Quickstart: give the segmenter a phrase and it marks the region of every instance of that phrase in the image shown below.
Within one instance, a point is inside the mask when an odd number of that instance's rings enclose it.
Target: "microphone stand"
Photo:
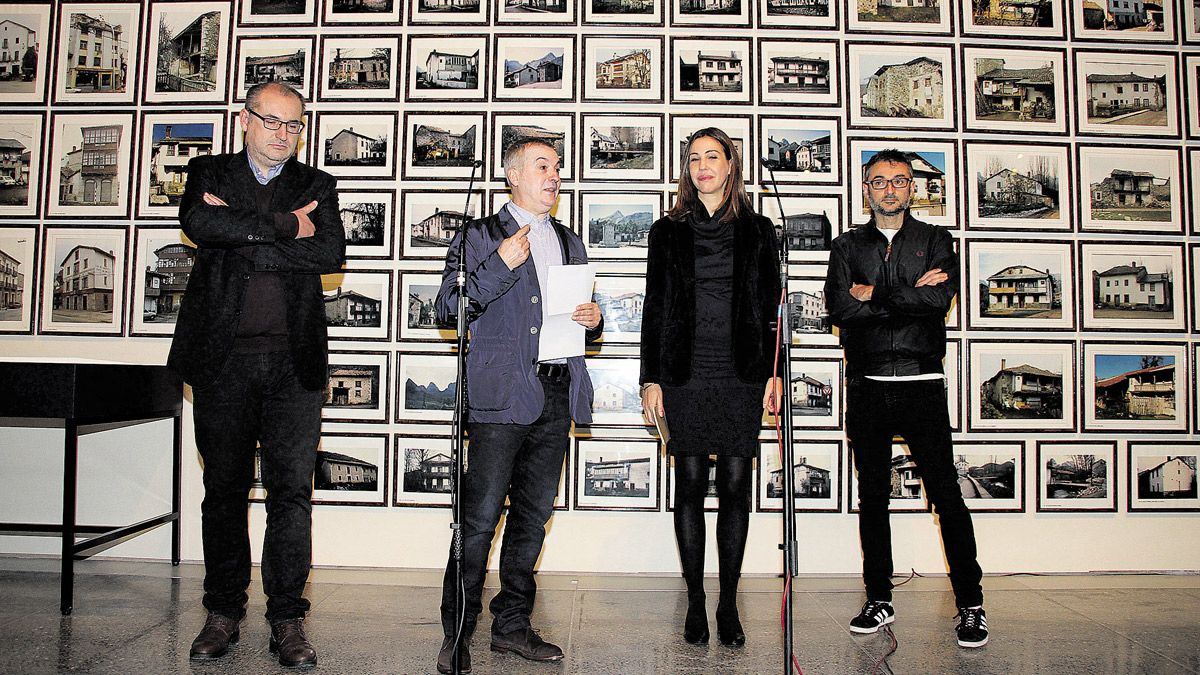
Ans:
[[[458,255],[456,275],[456,286],[458,294],[458,308],[456,324],[457,344],[456,368],[457,372],[454,411],[453,415],[451,452],[454,470],[451,492],[451,507],[452,553],[455,575],[454,615],[456,619],[451,664],[453,675],[462,675],[459,650],[464,638],[463,632],[465,621],[465,585],[462,566],[463,550],[461,488],[463,476],[467,469],[465,437],[467,415],[468,411],[466,357],[468,346],[468,300],[466,288],[466,251],[465,242],[469,220],[468,211],[477,169],[484,163],[480,160],[474,160],[458,233]]]
[[[777,414],[780,418],[782,451],[781,456],[783,486],[783,541],[779,547],[784,553],[785,586],[788,590],[783,606],[784,644],[784,675],[791,675],[794,659],[793,596],[791,583],[798,573],[798,546],[795,518],[795,484],[792,403],[791,398],[791,329],[790,306],[787,300],[788,264],[788,230],[785,212],[773,170],[775,165],[764,157],[761,161],[770,176],[770,188],[776,197],[782,227],[780,239],[780,267],[781,285],[784,297],[779,310],[780,332],[781,338],[778,347],[781,365],[779,372],[784,384],[784,389]]]

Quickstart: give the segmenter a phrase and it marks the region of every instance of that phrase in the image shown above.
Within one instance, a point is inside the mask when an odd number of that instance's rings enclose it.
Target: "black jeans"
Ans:
[[[464,635],[471,636],[482,608],[481,598],[488,557],[507,495],[509,502],[499,563],[501,589],[489,605],[493,616],[492,633],[503,634],[529,626],[536,593],[534,566],[541,552],[547,523],[553,512],[553,504],[569,441],[570,418],[568,396],[569,376],[554,379],[541,377],[546,400],[540,417],[531,425],[469,423],[468,469],[464,475],[461,495],[463,552],[462,556],[465,606]],[[441,612],[444,634],[451,637],[455,632],[456,619],[454,609],[456,579],[452,544],[444,580]]]
[[[949,576],[958,606],[982,605],[981,570],[976,559],[976,543],[970,514],[964,502],[953,462],[953,450],[944,380],[882,381],[856,377],[848,380],[847,430],[858,475],[860,539],[863,553],[863,574],[868,600],[891,601],[893,566],[888,506],[891,493],[892,437],[901,435],[907,443],[928,499],[938,514],[944,551],[949,565]]]
[[[251,569],[251,557],[247,516],[248,494],[253,479],[256,444],[261,446],[261,478],[266,491],[267,520],[261,567],[264,591],[268,598],[266,616],[271,623],[304,616],[310,604],[302,595],[311,564],[311,491],[321,424],[322,391],[304,390],[295,374],[288,352],[262,354],[232,354],[220,377],[213,384],[193,391],[196,444],[204,463],[203,478],[205,495],[201,505],[203,546],[205,559],[204,606],[211,611],[235,618],[244,616]]]

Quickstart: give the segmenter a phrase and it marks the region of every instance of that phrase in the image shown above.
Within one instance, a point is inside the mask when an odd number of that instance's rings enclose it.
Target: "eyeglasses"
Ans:
[[[912,177],[902,176],[896,176],[890,179],[882,177],[878,177],[863,182],[876,190],[885,190],[888,184],[897,189],[903,189],[909,186],[912,181]]]
[[[305,122],[297,120],[289,121],[285,122],[273,117],[265,117],[246,106],[245,110],[259,119],[267,130],[279,130],[281,126],[286,128],[287,133],[295,135],[300,134],[303,130],[305,126]]]

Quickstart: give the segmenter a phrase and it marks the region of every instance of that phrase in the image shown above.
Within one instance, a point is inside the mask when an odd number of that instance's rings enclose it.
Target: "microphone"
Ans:
[[[482,159],[475,159],[472,163],[472,167],[475,168],[479,168],[483,166],[484,162]]]
[[[772,172],[771,180],[774,182],[773,169],[778,167],[778,162],[769,159],[765,157],[761,157],[760,162],[763,167],[768,169],[768,171]]]

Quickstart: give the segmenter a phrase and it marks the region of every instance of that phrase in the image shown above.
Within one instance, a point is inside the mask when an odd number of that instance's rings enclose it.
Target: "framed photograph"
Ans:
[[[148,43],[149,58],[155,65],[153,69],[147,64],[145,70],[144,100],[148,103],[224,103],[229,99],[225,75],[228,71],[230,36],[230,2],[169,2],[151,1]]]
[[[1062,135],[1067,133],[1067,108],[1069,100],[1065,75],[1066,50],[1005,49],[964,46],[962,52],[964,79],[963,91],[969,91],[975,94],[964,96],[964,128],[969,131],[1016,133],[1040,133]]]
[[[808,115],[801,118],[791,117],[773,117],[759,115],[760,157],[765,159],[771,168],[770,181],[780,184],[837,184],[841,182],[841,139],[839,131],[841,120],[837,118],[826,118]],[[753,158],[745,163],[747,174]]]
[[[1044,2],[1029,3],[1018,0],[980,1],[976,0],[961,8],[962,24],[961,32],[965,36],[1034,39],[1066,39],[1066,20],[1064,14],[1063,0],[1048,0]]]
[[[537,101],[573,101],[576,97],[576,39],[574,35],[502,35],[495,38],[494,100]]]
[[[943,369],[945,376],[948,414],[952,431],[957,432],[962,431],[962,418],[961,414],[963,373],[961,340],[952,338],[947,340],[945,354],[942,361]]]
[[[1187,118],[1187,136],[1191,139],[1200,139],[1200,107],[1191,103],[1200,100],[1200,56],[1186,55],[1184,59],[1184,67],[1183,74],[1185,85],[1185,101],[1189,102],[1185,107]]]
[[[599,307],[604,320],[603,331],[599,339],[602,344],[640,344],[641,330],[646,283],[644,275],[632,274],[597,274],[592,299]]]
[[[953,50],[948,46],[926,45],[893,42],[885,43],[847,42],[849,121],[850,128],[877,129],[955,130]]]
[[[1075,343],[1070,341],[1025,340],[1021,341],[969,340],[967,358],[970,379],[968,389],[969,431],[1075,431]]]
[[[663,177],[662,145],[663,141],[663,114],[629,115],[595,115],[584,113],[582,117],[581,154],[581,175],[583,180],[624,182],[628,181],[661,182]]]
[[[444,436],[394,434],[396,476],[393,480],[392,506],[450,507],[454,472],[454,462],[452,456],[452,439]]]
[[[56,104],[82,104],[113,103],[130,105],[136,102],[135,92],[140,63],[142,8],[140,2],[112,2],[106,3],[66,2],[59,5],[58,20],[56,78],[53,97]]]
[[[399,38],[395,36],[322,37],[321,48],[322,59],[318,93],[319,100],[336,101],[398,101],[398,84],[401,78]]]
[[[496,25],[573,25],[577,24],[576,9],[578,3],[566,0],[494,0],[496,9]]]
[[[399,352],[397,356],[397,402],[396,420],[402,422],[443,422],[448,423],[452,421],[457,382],[456,357],[453,353],[433,353]]]
[[[315,26],[318,0],[239,0],[238,26],[243,27],[274,26]]]
[[[583,39],[583,101],[588,102],[621,101],[660,103],[664,101],[664,75],[663,60],[664,42],[662,36],[623,36],[617,37],[585,35]]]
[[[657,191],[632,191],[604,192],[580,191],[580,218],[581,234],[590,260],[613,259],[644,259],[646,255],[648,233],[652,224],[662,216],[662,193]]]
[[[328,382],[324,392],[322,416],[326,421],[384,423],[388,422],[388,395],[389,353],[380,351],[351,351],[329,350]]]
[[[1113,441],[1087,441],[1038,440],[1036,453],[1037,473],[1037,497],[1036,508],[1038,512],[1117,512],[1117,443]]]
[[[492,131],[494,135],[492,146],[492,179],[498,181],[506,181],[503,165],[503,154],[515,143],[531,140],[540,140],[553,147],[561,158],[560,179],[567,182],[573,178],[574,168],[575,116],[571,113],[510,113],[492,112]]]
[[[250,37],[238,36],[237,41],[237,63],[234,102],[244,102],[249,88],[257,83],[278,82],[296,89],[307,100],[312,100],[315,44],[315,37]]]
[[[713,38],[704,39],[671,38],[672,90],[670,103],[715,103],[750,104],[753,89],[752,72],[753,61],[750,38]]]
[[[0,11],[0,25],[8,25],[4,32],[10,41],[9,55],[4,64],[4,70],[11,74],[9,79],[0,81],[0,94],[6,105],[43,104],[46,99],[48,76],[47,62],[50,54],[50,20],[53,4],[47,2],[34,4],[6,4]]]
[[[344,433],[327,433],[322,435],[316,455],[316,466],[313,478],[312,503],[324,505],[357,506],[387,506],[386,478],[388,474],[388,436],[384,434]]]
[[[719,506],[716,483],[716,456],[708,456],[709,472],[708,485],[703,504],[704,512],[718,512]],[[666,508],[667,512],[674,512],[676,503],[674,482],[675,466],[675,456],[667,454],[665,459],[666,469],[665,491],[666,495]]]
[[[758,38],[759,68],[759,90],[758,101],[760,105],[841,106],[841,88],[838,41],[807,40],[803,41],[783,38]]]
[[[758,213],[772,220],[775,225],[777,236],[782,239],[786,229],[788,262],[827,263],[834,233],[841,232],[842,214],[842,200],[837,195],[815,194],[779,194],[760,191]],[[784,216],[780,217],[780,205]]]
[[[401,194],[403,227],[402,257],[408,259],[429,258],[444,261],[450,243],[462,223],[479,217],[481,205],[486,206],[485,195],[482,190],[473,191],[468,199],[467,191],[435,190],[403,190]],[[463,213],[464,203],[467,209],[465,218]]]
[[[67,228],[45,227],[42,246],[44,265],[41,275],[40,315],[38,332],[44,334],[107,335],[121,336],[123,327],[127,258],[127,229],[123,227],[97,228]]]
[[[902,34],[930,34],[951,35],[953,31],[950,14],[950,0],[870,0],[857,3],[857,7],[850,7],[847,11],[847,32],[893,33]]]
[[[37,230],[33,227],[0,226],[0,312],[0,334],[31,334],[34,302],[33,290],[37,282],[36,258]]]
[[[1082,242],[1081,247],[1081,280],[1091,279],[1091,283],[1082,283],[1082,325],[1085,330],[1113,330],[1179,332],[1186,330],[1186,287],[1182,245],[1171,244],[1109,244]]]
[[[1200,511],[1200,498],[1197,493],[1197,458],[1200,453],[1200,442],[1141,442],[1129,441],[1128,446],[1128,511],[1133,512],[1191,512]]]
[[[838,27],[838,8],[841,3],[832,0],[757,0],[758,4],[757,15],[759,28],[821,29],[834,30]]]
[[[574,492],[574,510],[637,511],[661,511],[660,471],[662,466],[658,443],[653,440],[622,440],[606,439],[579,439],[576,444]]]
[[[487,25],[489,17],[489,0],[408,0],[408,26],[437,25]]]
[[[793,491],[795,511],[808,513],[823,512],[836,513],[841,512],[843,460],[842,441],[797,440],[793,442]],[[757,512],[781,512],[783,507],[784,476],[778,443],[765,443],[760,454],[759,473],[760,480],[757,492]]]
[[[224,148],[224,113],[220,111],[202,112],[177,111],[169,113],[143,113],[137,207],[137,215],[142,218],[167,218],[175,220],[179,218],[179,207],[186,185],[189,161],[194,157],[221,153]]]
[[[0,217],[37,217],[40,200],[41,168],[45,136],[45,113],[15,114],[0,114]]]
[[[865,165],[879,150],[895,148],[905,153],[911,163],[913,172],[912,197],[908,212],[915,218],[953,230],[961,229],[962,224],[958,216],[958,168],[957,147],[954,141],[915,141],[887,138],[851,138],[849,142],[848,175],[849,204],[858,206],[851,206],[849,224],[866,222],[872,215],[862,190]]]
[[[396,112],[363,112],[354,113],[317,112],[317,146],[320,150],[317,167],[341,178],[394,178],[396,174],[395,159],[397,155]]]
[[[345,233],[347,260],[390,260],[392,256],[396,193],[391,189],[339,190],[339,212]]]
[[[1088,199],[1080,202],[1080,231],[1179,234],[1184,232],[1180,186],[1182,182],[1182,159],[1179,148],[1160,146],[1139,146],[1136,153],[1127,148],[1078,144],[1080,185],[1088,188]]]
[[[836,348],[839,344],[839,338],[829,320],[824,293],[824,278],[789,279],[787,285],[788,309],[792,344],[804,347]]]
[[[1071,232],[1072,179],[1068,145],[1064,144],[1019,144],[968,140],[965,147],[966,159],[966,190],[967,214],[966,225],[968,230],[1022,230],[1052,232]]]
[[[1076,85],[1076,129],[1079,134],[1109,135],[1124,138],[1135,135],[1180,138],[1180,126],[1178,117],[1179,93],[1177,78],[1178,61],[1176,54],[1160,52],[1139,52],[1128,50],[1117,52],[1076,49],[1074,53]]]
[[[1083,374],[1081,386],[1084,431],[1112,432],[1119,431],[1142,433],[1158,431],[1187,432],[1190,409],[1190,395],[1187,347],[1186,343],[1175,343],[1140,341],[1135,343],[1098,342],[1084,341],[1083,346]]]
[[[477,160],[484,160],[486,156],[485,114],[440,112],[430,113],[418,113],[406,112],[404,119],[406,140],[404,144],[404,178],[411,180],[443,180],[482,175],[474,165]]]
[[[998,329],[1075,330],[1075,314],[1074,249],[1070,241],[1023,240],[1019,241],[981,240],[968,240],[966,244],[967,274],[961,286],[968,308],[968,327],[972,329]]]
[[[907,444],[894,442],[891,459],[891,481],[892,491],[890,495],[889,513],[926,513],[931,510],[925,499],[925,493],[916,464],[912,457]],[[847,479],[849,487],[848,494],[849,513],[859,513],[859,494],[856,468],[848,473]],[[854,456],[852,451],[849,456],[853,465]]]
[[[671,8],[671,27],[688,26],[750,28],[751,24],[750,18],[751,6],[756,0],[670,0]]]
[[[131,148],[135,147],[133,113],[84,114],[54,113],[51,119],[51,153],[47,176],[52,177],[47,188],[47,216],[86,218],[108,217],[123,218],[128,216],[130,203]]]
[[[604,425],[645,427],[646,422],[643,418],[638,384],[640,367],[638,357],[594,356],[586,356],[585,361],[593,386],[594,392],[592,414],[594,427]]]
[[[969,510],[976,513],[987,512],[1023,512],[1025,508],[1025,470],[1024,443],[1007,441],[977,441],[968,443],[956,442],[953,447],[954,462],[962,495]]]
[[[400,340],[426,342],[451,342],[457,337],[454,327],[443,327],[438,324],[435,303],[442,278],[440,273],[428,272],[400,271],[399,276],[399,285],[400,291],[397,302],[399,321],[398,335]]]
[[[325,0],[323,23],[327,25],[377,25],[384,24],[398,27],[401,21],[401,6],[405,0]]]
[[[355,270],[321,276],[326,324],[330,340],[387,341],[391,339],[392,273],[387,270]]]
[[[407,83],[405,97],[407,101],[437,100],[442,101],[486,101],[486,79],[480,78],[481,66],[486,73],[487,36],[408,35]]]
[[[1072,10],[1075,40],[1094,40],[1108,42],[1154,42],[1173,43],[1179,41],[1176,36],[1174,0],[1157,0],[1148,5],[1144,3],[1100,2],[1081,0],[1069,0]],[[1192,0],[1181,0],[1186,4]]]
[[[842,423],[844,378],[841,359],[805,356],[791,361],[790,397],[794,429],[839,429]]]
[[[758,163],[754,160],[755,146],[753,140],[753,123],[750,115],[709,116],[705,115],[671,115],[671,140],[668,146],[668,153],[671,157],[671,172],[668,178],[674,184],[686,164],[684,156],[689,139],[693,133],[702,129],[713,127],[720,129],[729,135],[742,162],[743,179],[746,184],[753,185],[754,166]]]
[[[663,4],[668,0],[585,0],[581,3],[583,10],[582,25],[649,26],[660,26],[664,25]]]
[[[172,336],[182,301],[196,256],[196,248],[178,228],[157,228],[135,227],[135,242],[129,318],[130,336]]]

